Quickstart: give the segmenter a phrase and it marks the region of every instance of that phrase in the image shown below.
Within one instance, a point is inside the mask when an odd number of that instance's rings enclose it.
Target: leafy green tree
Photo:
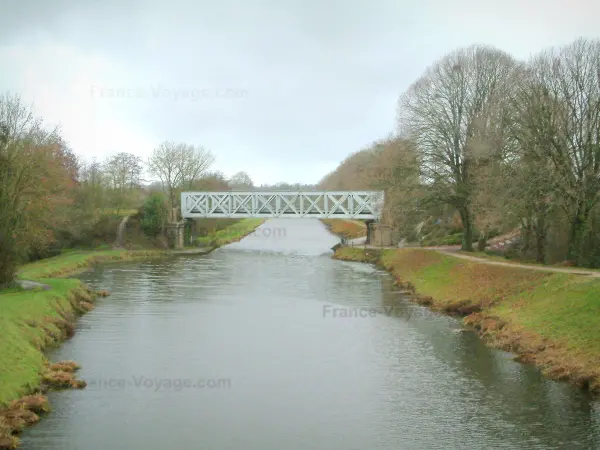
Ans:
[[[161,233],[162,229],[168,218],[168,209],[166,197],[161,193],[152,193],[145,201],[142,207],[142,214],[141,225],[142,229],[147,236],[155,237]]]
[[[56,129],[48,130],[42,126],[42,121],[23,105],[19,97],[9,96],[0,96],[0,279],[0,286],[9,285],[13,280],[17,264],[28,253],[47,246],[55,240],[54,230],[69,221],[68,207],[72,204],[72,196],[77,176],[77,160],[62,140]]]

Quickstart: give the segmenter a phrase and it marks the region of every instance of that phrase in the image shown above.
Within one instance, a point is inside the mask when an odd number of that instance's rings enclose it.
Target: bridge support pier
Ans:
[[[180,249],[184,248],[184,234],[185,222],[184,221],[180,222],[174,222],[168,223],[165,227],[166,234],[170,249],[171,248],[176,249]]]
[[[374,229],[373,224],[374,226],[375,221],[371,220],[366,220],[368,221],[365,221],[367,229],[367,234],[365,243],[368,245],[371,245],[373,240],[373,235]]]
[[[386,225],[376,221],[370,221],[367,225],[367,244],[378,247],[392,247],[397,245],[397,236],[389,225]]]

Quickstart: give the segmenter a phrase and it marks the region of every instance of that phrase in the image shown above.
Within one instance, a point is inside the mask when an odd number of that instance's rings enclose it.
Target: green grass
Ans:
[[[0,293],[0,328],[1,332],[0,347],[0,406],[29,392],[34,388],[39,386],[41,373],[45,359],[40,349],[49,344],[48,332],[60,336],[60,330],[52,323],[52,319],[59,319],[59,309],[68,312],[73,310],[68,297],[77,289],[81,289],[82,285],[80,281],[72,279],[49,279],[44,282],[51,286],[52,290],[42,290]]]
[[[426,237],[422,240],[421,245],[424,246],[442,246],[461,245],[463,236],[461,232],[441,237]]]
[[[365,249],[358,247],[341,247],[335,251],[335,255],[336,259],[347,261],[360,262],[369,262],[374,263],[378,260],[381,255],[381,250],[377,249]]]
[[[117,215],[122,217],[134,215],[138,213],[138,209],[123,209],[117,212],[117,208],[105,208],[101,210],[101,213],[107,215]]]
[[[570,349],[589,358],[600,362],[600,328],[597,321],[600,316],[600,279],[582,276],[558,273],[547,277],[545,281],[529,291],[523,292],[492,308],[491,313],[535,332],[544,338],[562,341]]]
[[[168,252],[157,250],[137,250],[131,251],[119,250],[86,251],[82,250],[72,250],[55,257],[45,259],[22,266],[18,272],[18,278],[33,280],[43,278],[62,276],[71,274],[94,263],[126,260],[141,259],[164,256]]]
[[[367,230],[365,222],[359,220],[337,219],[320,219],[328,228],[331,233],[350,239],[366,236]]]
[[[209,234],[206,236],[195,238],[195,245],[203,247],[219,247],[241,239],[253,231],[264,222],[264,219],[250,218],[246,218],[225,228]]]
[[[409,278],[415,286],[417,291],[429,296],[436,298],[445,299],[447,295],[448,286],[452,284],[453,280],[452,273],[458,262],[450,258],[440,258],[438,261],[414,271]],[[464,296],[460,296],[459,299],[462,300]]]

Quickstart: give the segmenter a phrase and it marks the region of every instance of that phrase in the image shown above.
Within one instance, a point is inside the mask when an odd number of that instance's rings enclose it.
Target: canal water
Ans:
[[[53,360],[72,359],[83,365],[79,375],[90,384],[85,390],[51,393],[53,412],[23,434],[24,449],[78,450],[115,449],[298,450],[469,449],[600,449],[600,404],[569,385],[544,380],[535,368],[513,362],[510,354],[486,348],[472,333],[459,333],[460,322],[405,301],[393,286],[390,276],[369,265],[331,260],[329,248],[339,241],[317,220],[268,220],[255,234],[205,256],[185,256],[154,262],[106,265],[80,277],[96,289],[109,289],[113,296],[99,299],[96,309],[79,319],[76,336],[49,355]]]

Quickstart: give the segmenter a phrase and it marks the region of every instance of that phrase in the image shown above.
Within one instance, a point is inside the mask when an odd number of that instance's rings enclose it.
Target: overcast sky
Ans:
[[[458,47],[478,43],[493,45],[524,59],[546,47],[568,43],[579,36],[600,37],[600,3],[596,0],[413,0],[334,1],[292,0],[130,0],[76,1],[54,0],[0,0],[0,89],[20,94],[48,123],[61,125],[65,138],[77,154],[102,159],[112,152],[127,151],[146,158],[157,144],[166,139],[207,146],[217,156],[214,168],[228,175],[245,169],[256,183],[294,182],[315,183],[349,154],[394,131],[397,97],[435,60]]]

